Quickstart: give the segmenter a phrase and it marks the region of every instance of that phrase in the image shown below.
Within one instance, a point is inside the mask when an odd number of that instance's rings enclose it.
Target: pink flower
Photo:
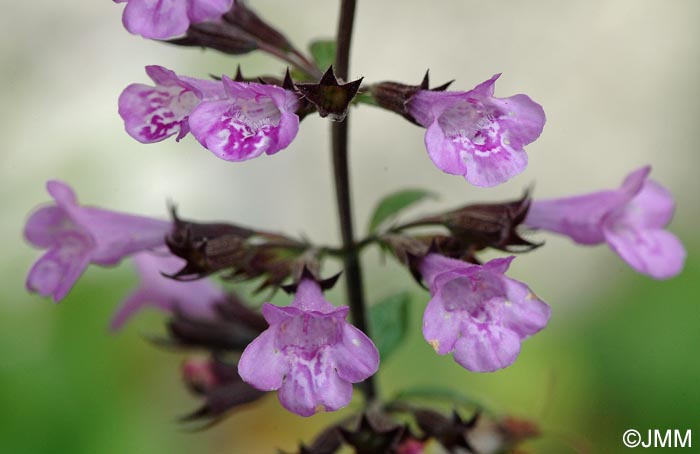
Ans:
[[[264,391],[279,390],[278,396],[282,405],[291,412],[303,416],[310,416],[319,411],[335,411],[347,405],[352,398],[352,384],[365,380],[377,371],[379,363],[379,354],[373,343],[365,334],[345,321],[349,309],[346,305],[336,308],[325,300],[319,284],[309,279],[303,279],[299,284],[292,304],[287,307],[278,307],[268,303],[263,306],[263,315],[270,326],[244,350],[239,363],[239,373],[242,379],[256,388]]]
[[[686,253],[684,247],[676,236],[664,229],[671,221],[675,205],[672,195],[658,183],[647,179],[651,169],[647,166],[639,169],[628,175],[620,188],[565,198],[537,201],[532,203],[524,223],[530,227],[547,230],[568,236],[579,244],[590,245],[606,242],[618,255],[637,271],[658,279],[665,279],[675,276],[683,269]]]
[[[210,321],[215,319],[216,312],[215,305],[226,300],[226,295],[222,288],[207,279],[201,279],[190,281],[178,281],[167,277],[162,274],[173,274],[185,266],[185,261],[165,251],[157,252],[144,252],[134,255],[133,261],[141,281],[140,286],[124,299],[121,306],[115,314],[111,323],[111,330],[119,330],[127,320],[145,306],[152,306],[167,312],[181,314],[191,320],[197,320]]]
[[[299,118],[295,113],[298,107],[298,97],[292,92],[277,86],[233,81],[224,75],[223,82],[228,98],[203,102],[190,114],[189,125],[195,138],[206,148],[222,159],[229,161],[242,161],[254,158],[264,153],[271,155],[287,147],[296,136],[299,126]]]
[[[182,139],[189,131],[188,116],[201,101],[225,98],[226,94],[222,83],[218,81],[198,79],[180,76],[172,71],[160,66],[146,66],[146,72],[155,84],[155,87],[141,84],[131,84],[122,93],[119,98],[119,113],[124,121],[127,133],[135,139],[142,143],[151,143],[161,141],[177,133],[176,141]]]
[[[233,7],[234,0],[114,0],[115,3],[127,3],[122,18],[124,26],[130,33],[140,35],[146,38],[155,39],[169,39],[185,34],[190,25],[202,22],[219,20],[221,16]]]
[[[521,93],[504,99],[493,97],[495,82],[501,74],[497,74],[468,92],[453,92],[420,90],[408,101],[408,112],[420,124],[426,128],[425,143],[430,157],[438,168],[449,174],[461,175],[472,184],[483,187],[497,186],[523,171],[527,164],[527,156],[523,147],[537,139],[541,133],[545,123],[545,115],[542,107]]]
[[[48,181],[47,186],[48,193],[55,199],[55,205],[40,208],[32,214],[25,225],[24,236],[34,246],[48,250],[32,267],[27,278],[26,286],[29,291],[37,292],[43,296],[52,296],[57,303],[67,294],[89,263],[105,266],[117,264],[121,259],[134,253],[164,245],[164,237],[171,228],[170,222],[104,210],[97,208],[80,206],[72,189],[67,185],[59,181]]]
[[[522,341],[545,327],[550,315],[550,308],[542,301],[523,283],[509,278],[504,275],[514,257],[494,259],[483,265],[472,264],[431,253],[424,258],[420,265],[420,271],[430,290],[432,297],[426,308],[423,320],[423,335],[439,355],[444,355],[453,352],[455,361],[468,370],[478,372],[491,372],[508,366],[514,362],[519,354]]]

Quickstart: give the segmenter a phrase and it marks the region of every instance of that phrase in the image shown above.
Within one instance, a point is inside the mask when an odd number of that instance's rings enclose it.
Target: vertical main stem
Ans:
[[[331,129],[332,137],[332,152],[336,194],[344,255],[344,263],[347,293],[353,323],[370,337],[365,309],[364,289],[361,266],[359,260],[359,251],[354,242],[353,224],[348,159],[348,114],[344,121],[332,123]],[[349,74],[349,55],[355,12],[355,0],[341,0],[340,16],[337,33],[335,71],[337,77],[347,82]],[[372,376],[359,385],[368,401],[374,400],[377,393]]]

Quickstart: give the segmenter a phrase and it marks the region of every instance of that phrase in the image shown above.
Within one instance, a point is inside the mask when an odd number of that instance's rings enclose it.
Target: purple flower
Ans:
[[[138,253],[133,257],[133,261],[141,280],[141,285],[123,301],[122,305],[114,315],[110,326],[112,330],[119,330],[129,318],[145,306],[150,305],[167,312],[182,314],[189,319],[209,321],[215,318],[215,304],[220,303],[225,300],[226,296],[224,291],[210,280],[202,279],[191,281],[179,281],[166,277],[161,273],[172,274],[183,268],[185,261],[165,251],[160,251],[155,253],[147,252]]]
[[[185,34],[191,24],[209,21],[217,21],[225,13],[233,7],[234,0],[114,0],[115,3],[127,3],[122,18],[124,26],[130,33],[153,39],[168,39]]]
[[[156,85],[155,87],[142,84],[131,84],[122,93],[119,98],[119,113],[125,123],[126,130],[130,136],[142,143],[151,143],[161,141],[177,133],[176,141],[181,139],[189,133],[188,117],[194,108],[202,101],[225,98],[226,94],[221,82],[179,76],[172,71],[160,66],[146,66],[146,72]]]
[[[584,195],[550,200],[533,201],[524,224],[530,227],[547,230],[569,236],[578,244],[591,245],[606,242],[618,255],[637,271],[658,279],[665,279],[675,276],[682,270],[686,254],[685,249],[677,237],[664,229],[671,221],[675,205],[672,195],[661,185],[647,179],[651,169],[648,165],[628,175],[619,189],[601,191]]]
[[[124,257],[136,252],[164,245],[165,234],[172,228],[170,222],[109,211],[97,208],[80,206],[72,189],[67,185],[59,181],[48,181],[47,186],[48,193],[55,199],[55,205],[40,208],[32,214],[25,225],[24,236],[34,246],[48,250],[32,267],[27,278],[26,286],[29,291],[37,292],[43,296],[52,296],[57,303],[65,296],[89,263],[107,266],[116,264]]]
[[[295,113],[298,106],[298,98],[294,93],[277,86],[255,83],[235,82],[223,75],[223,83],[229,99],[203,102],[191,113],[189,120],[189,125],[195,138],[205,147],[222,159],[229,161],[242,161],[254,158],[264,153],[271,155],[287,147],[296,136],[299,126],[299,118]]]
[[[423,333],[425,338],[433,347],[437,353],[442,355],[453,352],[455,361],[470,371],[481,372],[491,372],[508,366],[514,362],[520,351],[521,341],[545,328],[550,315],[550,307],[542,301],[523,283],[509,278],[504,275],[514,257],[494,259],[483,265],[472,264],[430,253],[421,261],[420,271],[425,281],[429,286],[432,297],[425,310],[423,322]]]
[[[545,115],[542,107],[525,95],[520,94],[505,98],[494,98],[494,85],[500,73],[467,92],[450,92],[421,90],[409,100],[408,111],[417,122],[427,128],[425,139],[426,147],[430,157],[438,168],[449,174],[462,175],[472,184],[483,187],[491,187],[502,183],[522,172],[527,164],[527,156],[523,147],[537,139],[541,133],[545,122]]]
[[[292,305],[285,307],[279,307],[266,303],[261,311],[270,326],[244,350],[239,363],[239,372],[244,381],[263,391],[279,390],[279,400],[286,409],[301,416],[310,416],[319,411],[335,411],[348,404],[352,395],[352,384],[362,381],[375,373],[379,363],[379,353],[370,339],[362,332],[345,321],[349,309],[346,305],[336,308],[324,299],[320,286],[314,280],[304,279],[299,283]]]

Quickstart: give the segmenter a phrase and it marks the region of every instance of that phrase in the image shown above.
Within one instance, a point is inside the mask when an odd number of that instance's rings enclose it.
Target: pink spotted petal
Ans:
[[[657,279],[667,279],[675,276],[680,273],[684,265],[686,254],[685,248],[676,236],[669,232],[659,229],[643,229],[619,224],[604,230],[606,239],[611,248],[626,262],[637,271]]]
[[[284,354],[275,346],[276,328],[269,328],[260,335],[248,345],[242,354],[238,366],[238,370],[239,374],[243,380],[252,386],[260,390],[267,391],[276,390],[283,386],[284,378],[288,373],[289,367]]]
[[[141,84],[131,84],[121,94],[118,102],[120,115],[124,121],[126,130],[129,135],[141,143],[151,143],[158,142],[177,134],[178,139],[184,137],[190,129],[187,123],[187,117],[199,102],[199,98],[196,92],[178,85],[152,87]]]
[[[125,8],[122,19],[124,26],[130,33],[139,35],[151,39],[166,39],[176,37],[185,34],[191,21],[187,18],[187,3],[183,0],[129,0]]]
[[[474,372],[492,372],[507,367],[515,361],[520,351],[520,338],[516,333],[506,328],[496,325],[481,325],[473,323],[464,327],[463,336],[456,342],[454,357],[455,361],[467,369]]]
[[[188,16],[192,23],[197,23],[207,21],[213,21],[218,19],[233,6],[233,0],[192,0],[189,4]]]
[[[26,287],[29,291],[36,292],[43,296],[51,296],[56,303],[65,297],[90,262],[90,253],[92,246],[92,242],[90,238],[75,232],[70,232],[64,234],[54,247],[50,249],[34,264],[29,273],[26,282]]]
[[[461,317],[459,312],[449,312],[445,310],[444,303],[440,295],[433,297],[428,304],[424,313],[423,320],[422,330],[424,338],[434,349],[438,354],[443,355],[450,353],[454,348],[460,334]]]
[[[292,360],[290,369],[279,392],[279,399],[283,407],[296,414],[307,417],[321,411],[334,411],[345,406],[350,402],[352,394],[352,385],[339,377],[331,360],[328,349],[320,349],[313,357],[307,358],[297,356]]]
[[[214,153],[217,157],[229,161],[243,161],[255,158],[275,147],[276,143],[272,128],[268,126],[258,128],[256,124],[248,122],[241,112],[240,107],[230,100],[221,101],[203,102],[191,114],[189,120],[190,129],[197,140],[206,148]]]
[[[528,162],[527,153],[522,149],[515,149],[504,140],[489,150],[480,150],[469,142],[459,147],[459,155],[464,162],[467,170],[464,176],[469,183],[481,187],[492,187],[503,183],[524,171]]]
[[[336,361],[337,373],[340,378],[348,382],[353,383],[361,382],[374,374],[378,369],[380,360],[378,350],[370,339],[361,331],[352,325],[345,323],[342,330],[342,337],[340,342],[333,347],[333,355]]]

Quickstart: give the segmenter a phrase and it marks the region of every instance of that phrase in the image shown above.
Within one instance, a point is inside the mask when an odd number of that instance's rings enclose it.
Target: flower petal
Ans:
[[[337,309],[333,305],[324,298],[323,292],[319,284],[312,279],[303,278],[297,286],[294,298],[291,305],[306,312],[313,311],[321,313],[329,313],[334,311]]]
[[[43,296],[52,296],[55,302],[62,300],[70,290],[90,262],[90,253],[92,246],[92,242],[89,237],[75,232],[67,232],[58,240],[57,245],[48,250],[31,268],[26,281],[26,287],[29,291],[36,292]]]
[[[460,260],[450,258],[436,253],[429,253],[420,261],[420,272],[425,282],[432,287],[436,278],[441,274],[453,270],[477,266]]]
[[[293,361],[283,383],[279,389],[278,396],[280,402],[284,408],[291,412],[304,417],[312,416],[318,411],[317,406],[319,404],[314,387],[314,376],[307,363],[300,363]]]
[[[533,228],[542,229],[569,236],[577,243],[590,245],[604,242],[603,223],[610,224],[615,222],[609,218],[618,218],[621,212],[615,213],[638,195],[645,185],[645,181],[651,169],[647,166],[639,169],[628,175],[619,189],[615,190],[606,190],[577,196],[546,200],[534,201],[531,205],[524,223]]]
[[[122,19],[125,28],[132,34],[137,34],[149,39],[167,39],[185,34],[189,26],[190,22],[187,16],[187,2],[180,0],[161,0],[157,1],[147,0],[129,0],[124,11]]]
[[[212,21],[218,19],[233,6],[233,0],[194,0],[189,3],[190,7],[188,11],[188,16],[192,23],[197,23],[207,21]]]
[[[619,191],[607,190],[584,195],[558,199],[533,201],[528,212],[525,222],[527,226],[538,229],[542,229],[569,236],[577,243],[590,245],[600,243],[605,240],[602,228],[603,221],[609,213],[626,203],[625,197],[620,197]]]
[[[82,207],[72,210],[71,217],[80,227],[92,234],[96,242],[96,247],[92,257],[92,262],[101,265],[112,265],[117,263],[126,256],[144,250],[157,248],[165,245],[165,237],[172,227],[172,222],[89,207]]]
[[[46,184],[47,191],[52,197],[60,208],[70,212],[71,209],[78,205],[77,198],[72,188],[67,184],[58,180],[49,180]]]
[[[657,279],[667,279],[675,276],[681,272],[685,262],[686,252],[682,244],[676,236],[666,231],[659,229],[644,229],[622,224],[618,224],[604,229],[605,237],[611,248],[636,271],[650,276]]]
[[[120,115],[124,121],[126,130],[129,135],[141,143],[152,143],[161,141],[177,133],[181,139],[189,129],[187,122],[188,116],[200,101],[198,94],[194,91],[179,85],[160,86],[154,87],[141,84],[130,84],[121,94],[118,102]]]
[[[202,102],[192,113],[189,118],[189,126],[196,139],[206,148],[211,151],[219,158],[230,161],[245,161],[259,156],[263,153],[276,147],[276,134],[272,134],[277,128],[266,124],[250,122],[242,111],[241,107],[233,100],[220,101]]]
[[[61,235],[66,232],[77,229],[64,210],[56,206],[45,206],[32,213],[25,226],[24,231],[25,238],[33,245],[40,248],[47,248],[54,244]]]
[[[378,369],[380,360],[378,351],[373,342],[361,331],[348,323],[344,323],[340,342],[332,347],[332,354],[336,364],[338,377],[348,382],[353,383],[361,382],[374,374]]]
[[[352,395],[352,385],[343,379],[336,373],[332,358],[333,353],[326,347],[317,351],[313,357],[297,356],[291,361],[291,367],[279,392],[279,399],[282,405],[290,411],[301,416],[310,416],[320,411],[335,411],[345,406],[350,402]]]
[[[331,372],[328,376],[328,380],[323,385],[318,387],[318,401],[320,405],[317,405],[315,411],[321,410],[321,406],[323,411],[336,411],[348,405],[352,398],[353,388],[352,384],[341,377],[336,373]]]
[[[145,288],[139,288],[134,291],[123,301],[121,305],[113,315],[110,324],[110,330],[115,331],[120,330],[123,326],[132,316],[138,312],[145,306],[158,301],[158,299]],[[161,307],[157,304],[152,304],[155,306],[167,311],[171,309],[170,307]]]
[[[516,333],[506,328],[496,325],[486,325],[473,323],[464,326],[462,336],[456,343],[454,357],[455,361],[470,371],[479,372],[492,372],[510,365],[515,361],[520,351],[520,338]]]
[[[460,334],[461,317],[458,311],[449,312],[445,310],[444,303],[441,296],[437,295],[432,298],[429,302],[424,313],[423,319],[422,330],[424,338],[434,349],[439,355],[444,355],[453,351]]]
[[[619,213],[615,213],[607,223],[623,223],[629,225],[633,225],[643,228],[652,228],[650,229],[662,228],[668,225],[672,219],[675,208],[675,203],[673,197],[667,189],[653,181],[646,181],[641,190]]]
[[[280,389],[283,385],[283,380],[289,369],[285,355],[275,346],[276,328],[268,328],[249,344],[242,353],[238,366],[238,372],[243,380],[259,390],[268,391]]]
[[[501,324],[519,335],[521,340],[533,335],[543,329],[547,324],[551,314],[551,310],[549,306],[535,295],[525,284],[516,280],[504,277],[507,293],[507,300],[501,307],[499,316]]]
[[[526,152],[522,149],[517,149],[508,144],[509,139],[504,135],[501,139],[500,143],[487,150],[481,150],[470,143],[465,143],[460,151],[461,159],[465,162],[466,168],[465,179],[473,185],[481,187],[492,187],[503,183],[521,173],[526,168],[528,161]]]
[[[173,274],[183,267],[185,263],[183,259],[174,256],[168,252],[163,251],[158,253],[143,252],[134,255],[133,260],[141,280],[140,287],[131,294],[124,302],[113,318],[112,329],[117,330],[133,315],[145,306],[151,306],[167,312],[176,312],[184,315],[191,319],[206,321],[214,319],[216,312],[215,305],[225,300],[226,296],[224,291],[217,285],[209,279],[202,279],[184,282],[165,277],[162,273]]]
[[[425,135],[425,144],[430,158],[437,167],[444,172],[455,175],[464,175],[467,171],[466,166],[460,155],[460,150],[456,147],[454,142],[447,138],[444,132],[437,121],[434,121],[428,128]]]
[[[536,140],[542,133],[546,120],[545,113],[541,105],[535,102],[523,93],[506,98],[494,98],[489,100],[489,104],[495,106],[502,112],[502,116],[498,120],[502,127],[508,131],[508,140],[511,147],[515,149],[520,149],[526,145]]]
[[[494,95],[495,88],[495,84],[502,74],[502,73],[495,74],[489,79],[479,84],[472,89],[468,93],[473,96],[478,96],[486,98]]]

